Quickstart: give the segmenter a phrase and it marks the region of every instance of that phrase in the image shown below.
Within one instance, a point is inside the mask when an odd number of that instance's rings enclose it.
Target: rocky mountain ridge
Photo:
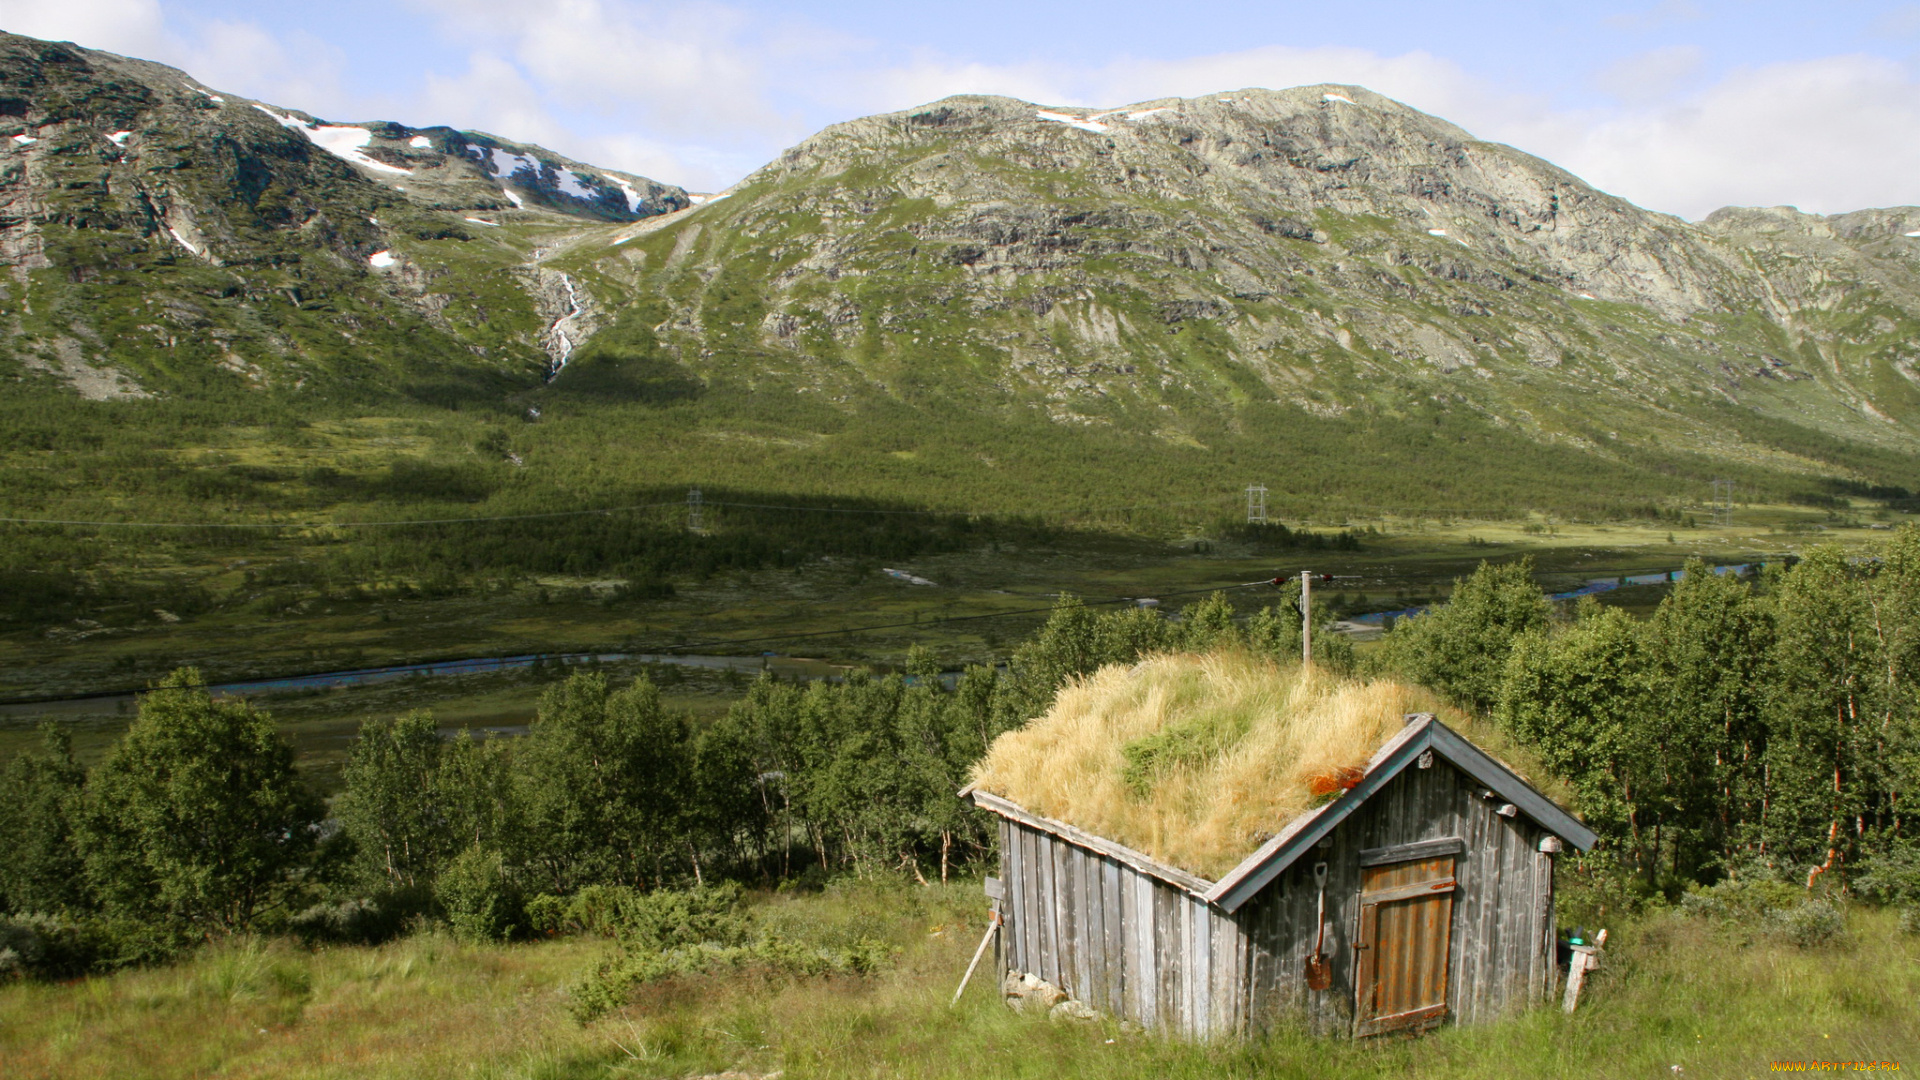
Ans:
[[[1824,220],[1788,210],[1725,210],[1695,225],[1595,190],[1564,170],[1358,87],[1332,85],[1151,101],[1097,112],[974,95],[832,126],[737,185],[727,201],[610,233],[599,249],[584,243],[572,263],[598,289],[630,296],[662,349],[700,379],[783,384],[848,402],[875,391],[902,398],[931,381],[985,409],[1038,410],[1063,423],[1146,428],[1173,442],[1191,441],[1198,416],[1229,417],[1249,404],[1278,403],[1321,415],[1398,414],[1436,402],[1598,453],[1622,437],[1813,468],[1708,416],[1715,404],[1910,452],[1920,445],[1920,394],[1911,345],[1920,305],[1920,209],[1871,210]]]
[[[1282,454],[1272,441],[1300,416],[1376,433],[1451,415],[1512,445],[1565,448],[1626,469],[1705,470],[1718,461],[1818,477],[1854,470],[1839,443],[1910,457],[1920,451],[1920,209],[1894,208],[1821,218],[1786,209],[1726,209],[1697,224],[1641,209],[1543,161],[1353,85],[1241,91],[1091,110],[972,95],[828,127],[713,200],[478,132],[381,122],[345,124],[223,94],[161,65],[11,35],[0,37],[0,312],[0,340],[22,379],[54,378],[93,398],[261,391],[338,400],[502,403],[543,384],[570,408],[622,408],[640,438],[664,409],[796,461],[874,416],[975,417],[982,423],[1105,433],[1178,454]],[[913,460],[919,436],[888,429],[898,460]]]
[[[533,254],[543,237],[602,222],[629,222],[689,206],[686,191],[632,174],[588,166],[539,147],[446,127],[414,128],[390,122],[343,124],[216,90],[164,65],[15,35],[0,35],[0,261],[13,271],[0,300],[12,324],[5,335],[24,368],[61,377],[89,396],[110,397],[177,391],[221,371],[257,388],[332,387],[339,393],[390,392],[453,380],[499,393],[548,371],[562,347],[551,327],[565,315]]]

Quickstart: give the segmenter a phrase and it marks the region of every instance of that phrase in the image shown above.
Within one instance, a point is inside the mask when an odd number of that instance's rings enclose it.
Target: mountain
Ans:
[[[414,417],[418,442],[365,436],[381,453],[482,461],[501,475],[449,487],[471,503],[519,483],[544,500],[705,484],[1015,511],[1143,503],[1270,482],[1279,506],[1574,508],[1671,514],[1726,476],[1755,497],[1812,499],[1912,486],[1920,443],[1920,208],[1817,217],[1788,209],[1726,209],[1693,224],[1597,191],[1561,168],[1355,86],[1249,90],[1095,110],[971,95],[828,127],[714,199],[476,131],[332,120],[211,89],[173,68],[58,43],[0,34],[0,360],[0,405],[54,444],[82,398],[200,407],[196,438],[215,442],[207,402],[291,431],[319,417]],[[44,502],[105,496],[77,465]],[[287,435],[276,460],[333,463],[308,435]],[[177,410],[140,444],[164,451]],[[300,498],[322,506],[336,489],[308,484]],[[6,476],[41,476],[23,456]]]
[[[1098,428],[1191,449],[1251,439],[1256,456],[1304,419],[1341,419],[1361,446],[1437,409],[1482,424],[1519,452],[1571,449],[1604,465],[1704,476],[1731,463],[1810,477],[1850,472],[1857,463],[1841,442],[1908,462],[1919,445],[1920,209],[1873,210],[1826,219],[1786,209],[1726,209],[1695,225],[1598,191],[1563,169],[1363,89],[1329,84],[1275,92],[1255,89],[1091,111],[974,95],[834,126],[792,148],[713,204],[604,233],[561,260],[597,293],[632,304],[561,379],[608,382],[621,363],[672,367],[687,384],[816,395],[853,413],[865,402],[1047,420],[1065,440]]]
[[[499,396],[538,380],[572,345],[560,323],[571,311],[564,277],[537,266],[540,242],[588,223],[633,221],[689,206],[684,190],[478,132],[390,123],[338,123],[208,88],[177,69],[68,45],[0,33],[0,262],[13,268],[0,299],[6,346],[28,372],[43,372],[96,399],[206,392],[224,383],[354,400],[397,394],[441,402]]]

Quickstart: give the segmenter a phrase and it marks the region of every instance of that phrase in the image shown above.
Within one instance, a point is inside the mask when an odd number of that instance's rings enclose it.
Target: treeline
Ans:
[[[1572,787],[1580,810],[1611,852],[1648,887],[1668,892],[1729,879],[1790,881],[1801,888],[1857,892],[1904,903],[1920,900],[1920,853],[1911,803],[1920,787],[1920,531],[1910,527],[1864,554],[1820,547],[1789,569],[1771,569],[1757,580],[1717,574],[1695,561],[1650,619],[1638,620],[1586,597],[1570,612],[1558,612],[1532,581],[1528,563],[1486,566],[1458,584],[1449,603],[1399,624],[1370,662],[1446,692],[1464,706],[1494,717]]]
[[[580,672],[548,690],[524,739],[445,738],[425,713],[365,724],[344,765],[344,786],[328,808],[295,772],[291,747],[266,711],[244,701],[212,698],[197,673],[183,669],[144,697],[128,733],[91,772],[77,766],[61,729],[49,726],[45,748],[15,757],[0,778],[9,796],[0,808],[0,950],[0,965],[54,975],[149,961],[236,931],[291,933],[313,940],[374,941],[428,921],[443,921],[467,938],[500,939],[555,927],[574,909],[661,889],[897,872],[929,880],[991,855],[991,830],[955,796],[991,739],[1043,711],[1066,678],[1151,652],[1236,645],[1288,655],[1298,650],[1298,615],[1284,602],[1237,621],[1231,601],[1217,593],[1171,619],[1145,608],[1096,613],[1068,597],[1002,670],[978,666],[949,681],[925,651],[914,652],[905,672],[794,686],[764,677],[725,716],[703,726],[664,705],[649,678],[616,687],[600,672]]]

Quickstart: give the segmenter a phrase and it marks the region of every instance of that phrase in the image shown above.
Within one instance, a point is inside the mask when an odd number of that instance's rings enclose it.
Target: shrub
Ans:
[[[289,921],[287,930],[307,944],[377,944],[394,938],[405,932],[410,922],[425,910],[427,897],[413,893],[401,892],[368,897],[356,897],[336,902],[316,904],[296,914]]]
[[[1774,911],[1771,918],[1777,929],[1786,939],[1803,948],[1811,948],[1832,943],[1845,932],[1845,916],[1835,904],[1825,900],[1807,900],[1795,906]]]
[[[1909,844],[1902,844],[1876,854],[1863,862],[1853,878],[1852,885],[1862,897],[1884,904],[1913,905],[1920,902],[1920,848]]]
[[[486,849],[476,844],[453,858],[442,873],[436,887],[436,894],[444,914],[456,937],[474,943],[505,940],[521,920],[515,889],[499,852]]]
[[[1764,879],[1727,880],[1710,887],[1692,889],[1681,899],[1681,912],[1736,928],[1756,928],[1782,938],[1802,948],[1818,947],[1836,941],[1845,931],[1845,913],[1833,903],[1823,899],[1808,899],[1804,889],[1783,881]]]
[[[589,933],[606,937],[615,937],[631,906],[643,898],[643,894],[627,886],[611,885],[591,885],[570,896],[540,894],[526,904],[527,923],[534,932],[550,936]]]
[[[28,914],[0,918],[0,981],[22,977],[48,979],[68,978],[86,974],[102,966],[112,951],[100,924],[43,914]]]
[[[761,927],[742,906],[739,887],[728,885],[630,896],[618,905],[614,929],[622,944],[600,960],[571,991],[573,1015],[584,1024],[624,1005],[639,986],[665,978],[728,970],[758,969],[774,976],[816,977],[834,974],[866,974],[879,970],[892,958],[892,947],[864,936],[836,947]]]

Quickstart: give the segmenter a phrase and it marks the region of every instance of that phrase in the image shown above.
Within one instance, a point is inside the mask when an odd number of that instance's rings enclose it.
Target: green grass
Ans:
[[[582,1028],[568,1018],[565,992],[605,946],[582,938],[503,946],[466,946],[429,932],[380,947],[307,950],[281,942],[244,940],[213,947],[178,965],[59,984],[0,986],[0,1054],[10,1077],[689,1077],[733,1069],[756,1077],[781,1070],[789,1077],[1310,1077],[1314,1078],[1759,1077],[1774,1060],[1880,1060],[1912,1065],[1920,1042],[1920,939],[1899,933],[1893,913],[1855,908],[1840,943],[1806,950],[1769,938],[1749,939],[1694,918],[1664,912],[1615,928],[1606,959],[1573,1018],[1548,1008],[1477,1028],[1448,1028],[1422,1039],[1355,1042],[1286,1033],[1212,1046],[1188,1045],[1103,1022],[1057,1022],[1014,1015],[998,1003],[992,977],[978,977],[958,1009],[945,1004],[978,938],[984,911],[975,882],[928,888],[883,882],[832,887],[826,894],[760,897],[771,918],[804,934],[874,934],[900,947],[896,967],[879,975],[796,982],[751,973],[678,979],[649,987],[623,1012]]]

